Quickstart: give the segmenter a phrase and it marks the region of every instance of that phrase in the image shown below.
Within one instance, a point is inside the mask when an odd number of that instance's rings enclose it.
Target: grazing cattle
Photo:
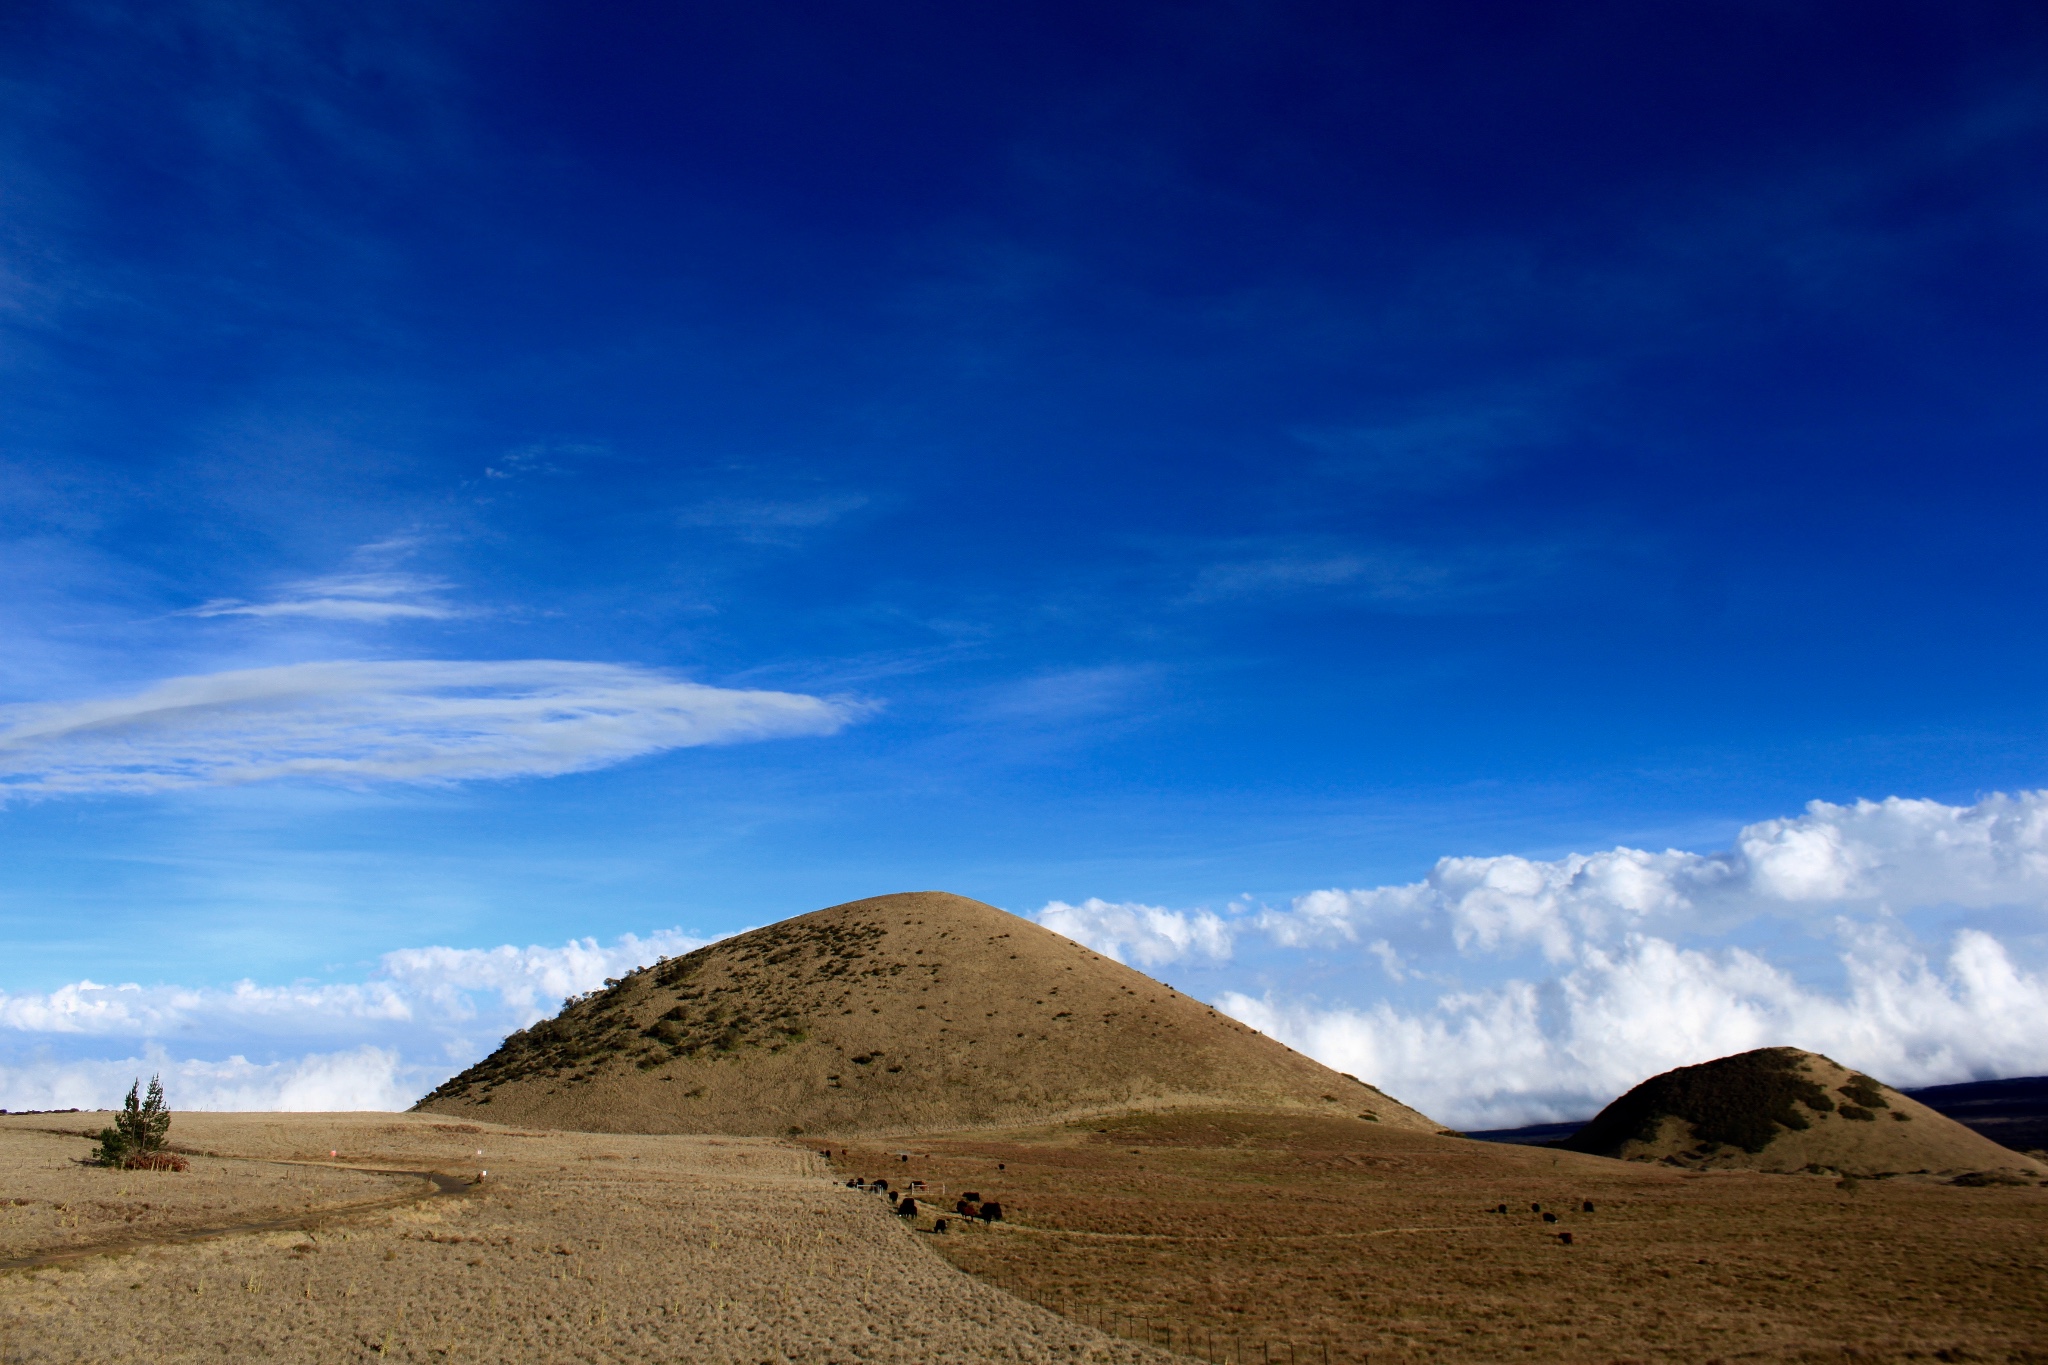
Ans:
[[[1003,1209],[998,1201],[988,1201],[981,1204],[980,1209],[980,1216],[986,1226],[1003,1218]]]
[[[956,1214],[968,1218],[978,1217],[979,1210],[978,1206],[974,1201],[963,1198],[956,1203]]]
[[[972,1202],[978,1202],[981,1198],[980,1192],[974,1191],[965,1191],[962,1197],[966,1200]]]
[[[1545,1212],[1541,1216],[1544,1223],[1549,1224],[1553,1224],[1558,1221],[1556,1213]]]
[[[883,1192],[887,1192],[890,1188],[888,1180],[878,1180],[872,1183],[871,1188]]]
[[[856,1177],[847,1181],[845,1185],[849,1188],[861,1189],[865,1185],[861,1178]]]
[[[1584,1201],[1582,1204],[1582,1212],[1591,1213],[1595,1211],[1595,1205],[1590,1201]]]
[[[1495,1211],[1501,1214],[1505,1214],[1509,1211],[1508,1206],[1504,1203],[1498,1205]]]
[[[1541,1212],[1542,1207],[1540,1203],[1536,1203],[1532,1202],[1530,1206],[1531,1210],[1535,1212]]]
[[[1573,1244],[1573,1234],[1569,1232],[1561,1232],[1557,1235],[1561,1245],[1569,1246]]]
[[[948,1232],[949,1224],[948,1219],[941,1217],[936,1220],[934,1226],[933,1231],[938,1234],[944,1234]]]
[[[918,1206],[915,1199],[905,1195],[896,1206],[896,1211],[899,1216],[907,1218],[915,1218],[918,1212]]]

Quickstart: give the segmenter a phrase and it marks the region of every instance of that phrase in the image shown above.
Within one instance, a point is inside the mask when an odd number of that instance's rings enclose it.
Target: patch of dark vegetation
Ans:
[[[1765,1048],[1670,1072],[1645,1081],[1608,1106],[1581,1131],[1558,1145],[1571,1150],[1611,1155],[1631,1141],[1652,1141],[1665,1117],[1676,1116],[1688,1124],[1701,1145],[1732,1145],[1752,1154],[1762,1151],[1782,1129],[1803,1130],[1811,1126],[1801,1108],[1821,1113],[1836,1108],[1823,1089],[1799,1071],[1800,1052],[1791,1048]]]
[[[1868,1122],[1875,1122],[1876,1114],[1871,1110],[1855,1104],[1843,1104],[1840,1109],[1841,1117],[1846,1120]]]
[[[159,1077],[153,1076],[145,1098],[138,1077],[113,1125],[101,1131],[91,1159],[97,1165],[136,1170],[185,1171],[189,1165],[183,1157],[166,1149],[171,1118]]]
[[[1854,1104],[1870,1110],[1889,1108],[1877,1083],[1867,1076],[1858,1073],[1837,1087],[1838,1092],[1844,1095]]]

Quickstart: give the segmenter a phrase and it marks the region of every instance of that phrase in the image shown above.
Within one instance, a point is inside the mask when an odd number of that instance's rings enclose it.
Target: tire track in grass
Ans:
[[[370,1200],[323,1206],[276,1218],[189,1227],[138,1237],[130,1237],[44,1251],[0,1261],[0,1271],[28,1270],[97,1256],[124,1254],[152,1247],[190,1244],[231,1236],[270,1231],[309,1230],[320,1224],[428,1200],[468,1193],[476,1182],[440,1172],[299,1162],[267,1161],[262,1164],[315,1167],[325,1170],[347,1170],[370,1175],[404,1177],[425,1182],[429,1188]],[[216,1160],[261,1160],[256,1158],[215,1157]]]

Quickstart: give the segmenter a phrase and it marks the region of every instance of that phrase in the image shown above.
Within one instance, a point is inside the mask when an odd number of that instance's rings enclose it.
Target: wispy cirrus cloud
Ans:
[[[399,660],[318,662],[173,678],[121,697],[0,706],[0,796],[97,792],[141,793],[288,778],[426,783],[557,775],[603,767],[635,757],[678,748],[833,733],[872,711],[869,704],[794,693],[714,687],[631,666],[562,660],[472,661]]]
[[[372,623],[411,619],[422,620],[448,619],[459,614],[441,595],[450,586],[440,580],[396,572],[370,572],[326,576],[288,584],[280,597],[254,602],[228,598],[215,599],[175,614],[196,617],[301,618]]]
[[[735,497],[713,498],[677,513],[678,525],[723,530],[742,540],[760,544],[790,544],[802,533],[827,526],[867,506],[871,500],[864,494],[845,493],[796,498],[755,498]]]
[[[1340,598],[1384,611],[1468,610],[1489,605],[1556,574],[1562,552],[1547,545],[1463,547],[1427,552],[1396,544],[1352,545],[1324,538],[1275,538],[1220,546],[1213,560],[1195,571],[1182,600],[1194,605],[1311,595]]]

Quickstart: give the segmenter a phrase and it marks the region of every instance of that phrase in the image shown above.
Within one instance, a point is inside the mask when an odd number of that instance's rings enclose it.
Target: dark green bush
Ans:
[[[1853,1103],[1868,1109],[1883,1109],[1889,1107],[1875,1081],[1860,1073],[1851,1076],[1850,1080],[1837,1087],[1838,1091],[1849,1098]]]

